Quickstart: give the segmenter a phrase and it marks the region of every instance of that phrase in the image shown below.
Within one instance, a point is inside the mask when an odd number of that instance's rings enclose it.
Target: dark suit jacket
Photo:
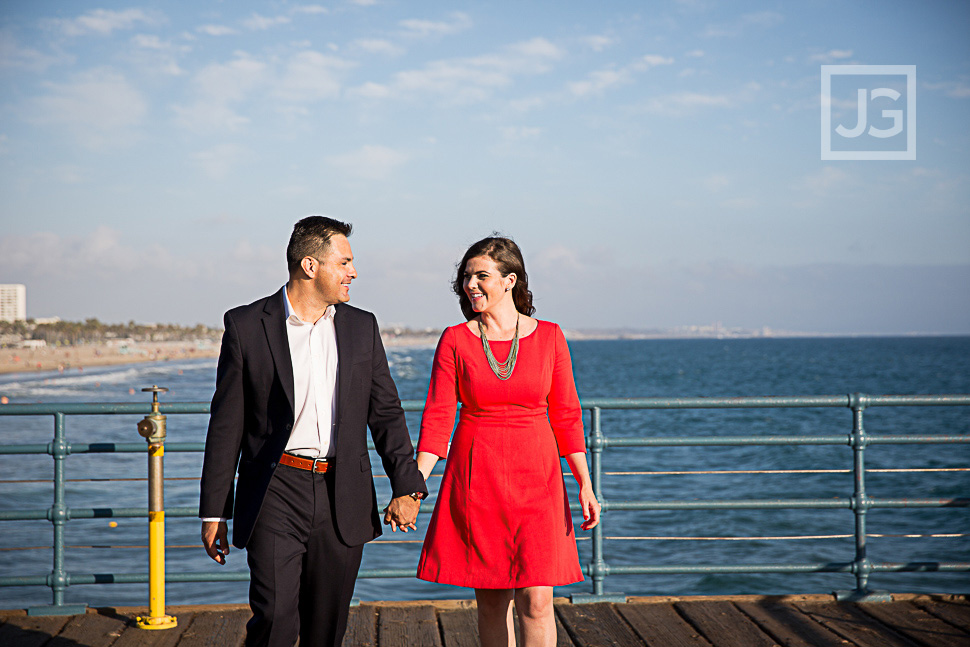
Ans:
[[[245,548],[273,473],[288,440],[295,418],[293,399],[293,371],[285,325],[284,290],[273,295],[227,312],[205,449],[201,486],[200,517],[233,518],[233,545]],[[358,545],[373,539],[382,533],[364,428],[368,426],[395,496],[428,491],[415,463],[403,411],[390,372],[374,315],[346,304],[337,304],[334,319],[338,352],[337,420],[334,435],[335,516],[338,536],[346,545]],[[234,504],[233,479],[239,464]]]

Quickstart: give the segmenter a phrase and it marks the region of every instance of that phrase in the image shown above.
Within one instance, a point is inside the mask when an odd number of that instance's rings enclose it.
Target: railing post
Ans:
[[[865,482],[865,450],[869,442],[865,432],[863,417],[864,411],[868,404],[868,396],[858,393],[848,395],[849,406],[853,414],[853,427],[850,441],[853,453],[853,466],[854,490],[851,502],[855,523],[854,537],[855,545],[855,557],[851,566],[856,578],[856,588],[852,591],[841,590],[835,592],[836,599],[842,601],[890,601],[890,593],[883,591],[871,591],[868,587],[868,579],[873,567],[867,555],[867,542],[866,519],[868,510],[871,506],[871,500],[866,493]]]
[[[601,602],[626,602],[626,596],[621,593],[605,593],[604,588],[605,579],[609,572],[609,568],[604,558],[603,539],[603,522],[604,516],[601,515],[600,523],[592,529],[592,542],[590,572],[593,585],[592,595],[573,594],[570,599],[574,603]],[[601,506],[601,512],[605,513],[608,509],[608,503],[604,500],[602,492],[602,455],[605,444],[601,424],[601,407],[591,407],[591,430],[588,443],[590,452],[591,478],[594,493]]]
[[[57,411],[54,415],[54,437],[48,448],[48,452],[53,458],[53,481],[54,499],[47,518],[53,523],[53,543],[52,547],[53,559],[52,571],[47,579],[47,584],[52,590],[52,605],[31,607],[27,609],[28,615],[44,616],[57,615],[73,615],[86,612],[86,605],[82,604],[64,605],[64,593],[69,584],[69,576],[65,569],[65,555],[64,542],[66,526],[69,516],[66,500],[65,484],[66,480],[65,469],[65,460],[70,452],[70,447],[66,441],[65,424],[65,414]]]
[[[137,624],[142,629],[157,630],[177,627],[177,618],[165,614],[165,529],[163,491],[163,467],[164,445],[166,434],[166,417],[159,412],[158,392],[167,392],[167,388],[154,386],[141,391],[153,393],[152,412],[137,424],[138,431],[148,443],[149,517],[149,615],[136,618]]]

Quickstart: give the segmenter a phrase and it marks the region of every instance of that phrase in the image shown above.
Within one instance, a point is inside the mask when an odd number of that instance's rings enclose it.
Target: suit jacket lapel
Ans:
[[[286,330],[284,299],[284,288],[268,299],[264,308],[263,325],[276,370],[292,411],[294,410],[294,382],[292,362]]]
[[[338,426],[344,410],[349,391],[352,369],[351,337],[352,331],[345,316],[344,308],[338,303],[335,307],[334,324],[338,355],[338,374],[336,399],[337,403],[337,420]]]

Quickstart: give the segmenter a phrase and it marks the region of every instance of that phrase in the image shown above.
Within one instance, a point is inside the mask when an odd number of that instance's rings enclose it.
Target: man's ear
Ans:
[[[313,258],[309,256],[302,258],[301,267],[306,275],[311,278],[314,276],[318,268],[319,263]]]

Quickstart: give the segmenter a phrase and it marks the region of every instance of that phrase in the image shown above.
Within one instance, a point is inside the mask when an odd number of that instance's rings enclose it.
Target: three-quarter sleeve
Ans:
[[[569,350],[564,336],[559,326],[555,324],[554,339],[554,368],[551,388],[548,397],[548,414],[561,456],[586,451],[583,429],[582,411],[574,380]]]
[[[453,328],[446,328],[438,342],[434,357],[428,394],[422,418],[419,438],[417,448],[417,452],[428,452],[443,458],[447,458],[448,446],[454,426],[458,400],[458,386],[456,364],[456,342]]]

